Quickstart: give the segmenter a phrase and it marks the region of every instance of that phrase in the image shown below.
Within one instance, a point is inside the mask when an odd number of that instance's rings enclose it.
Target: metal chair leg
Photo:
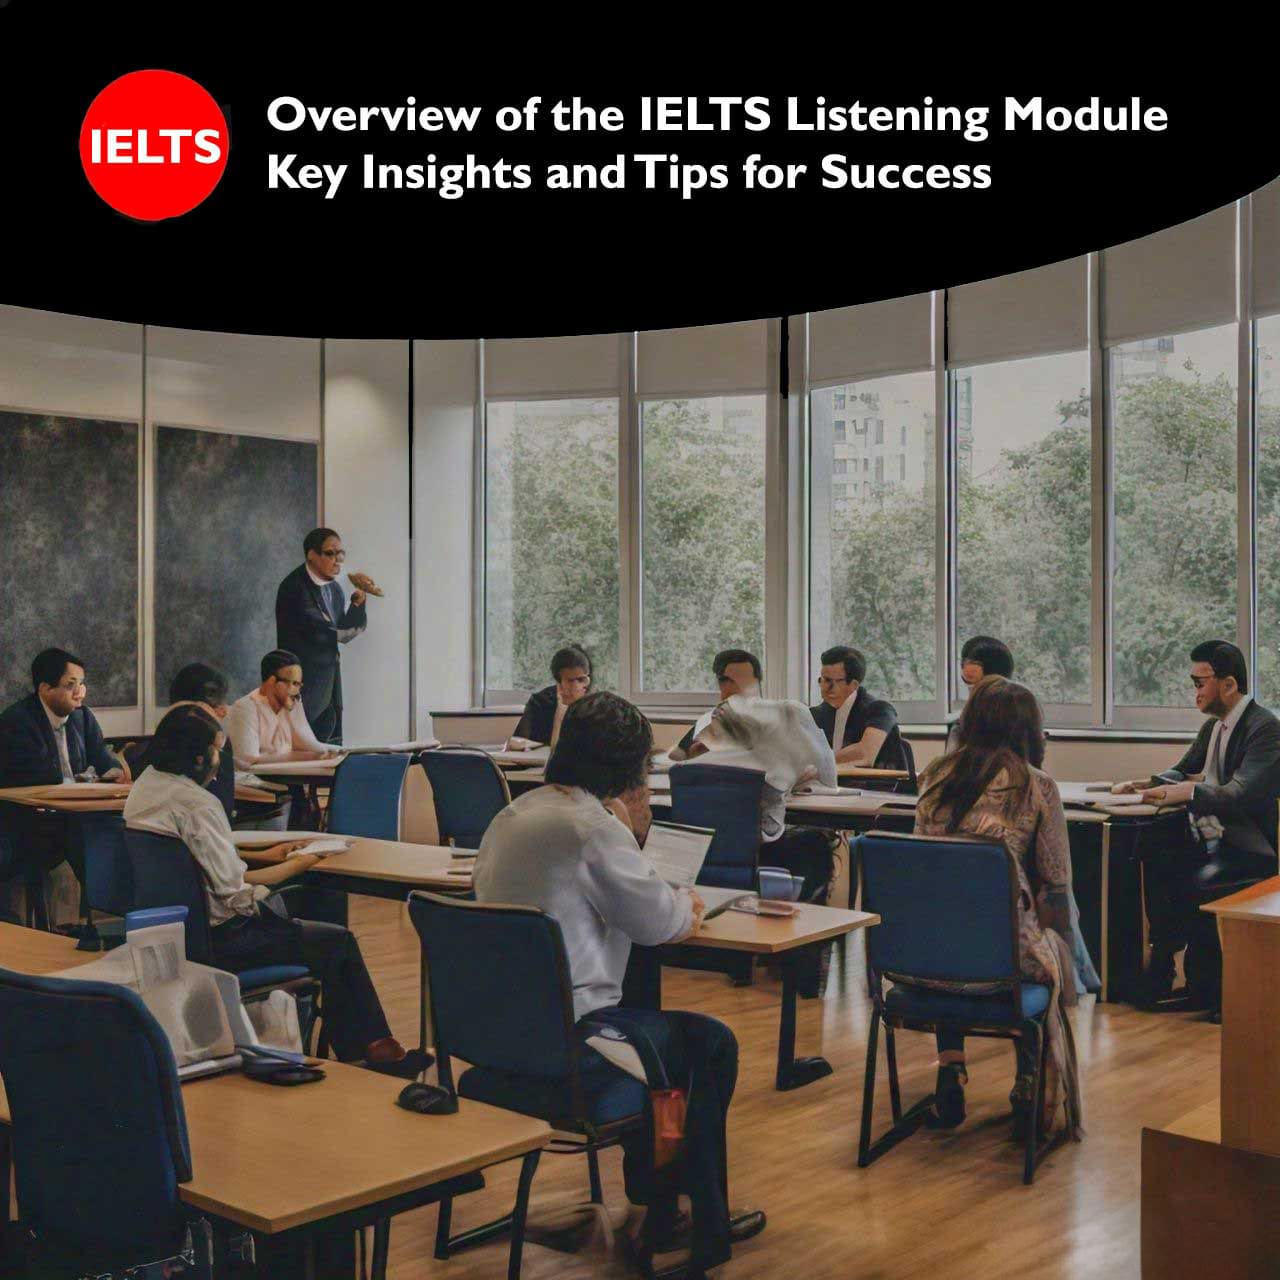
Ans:
[[[870,1163],[869,1154],[876,1069],[876,1059],[880,1018],[879,1010],[873,1008],[868,1039],[858,1156],[858,1166],[865,1168]]]
[[[901,1122],[902,1118],[901,1095],[897,1067],[895,1031],[893,1027],[886,1025],[885,1030],[885,1038],[891,1107],[892,1114],[895,1125]]]
[[[434,1258],[441,1260],[448,1260],[451,1255],[450,1241],[452,1202],[452,1197],[445,1197],[439,1203]]]
[[[590,1189],[590,1196],[592,1204],[603,1204],[604,1202],[598,1155],[598,1151],[593,1145],[587,1148],[587,1154]]]
[[[511,1240],[508,1273],[508,1280],[519,1280],[530,1189],[541,1153],[539,1149],[524,1156],[518,1185],[517,1196],[511,1219]]]
[[[391,1222],[388,1217],[377,1221],[374,1225],[374,1235],[371,1262],[371,1280],[386,1280],[386,1274],[389,1252],[389,1245]]]

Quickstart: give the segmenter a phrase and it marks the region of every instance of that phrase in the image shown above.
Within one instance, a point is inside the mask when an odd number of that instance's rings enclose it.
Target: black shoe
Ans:
[[[1134,1007],[1143,1011],[1157,1013],[1177,1013],[1205,1011],[1212,1009],[1214,1002],[1213,997],[1207,993],[1197,992],[1185,986],[1177,989],[1162,998],[1151,1000],[1133,1000]]]
[[[362,1064],[368,1069],[382,1074],[404,1079],[412,1079],[420,1075],[435,1063],[435,1056],[429,1051],[414,1049],[407,1051],[404,1058],[388,1062],[374,1063],[366,1062]]]
[[[964,1086],[967,1081],[967,1074],[962,1065],[948,1064],[939,1066],[935,1085],[933,1109],[925,1118],[926,1127],[933,1129],[952,1129],[959,1126],[966,1117]]]
[[[748,1210],[731,1216],[729,1233],[731,1244],[739,1244],[758,1236],[767,1226],[767,1215],[761,1210]],[[671,1226],[655,1244],[655,1252],[667,1252],[688,1248],[691,1242],[692,1226],[690,1215],[681,1211]]]

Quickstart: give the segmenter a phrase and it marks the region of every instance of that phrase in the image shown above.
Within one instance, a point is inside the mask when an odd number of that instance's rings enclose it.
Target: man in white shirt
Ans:
[[[287,650],[273,650],[261,660],[262,683],[259,688],[239,699],[232,707],[226,721],[226,730],[234,751],[236,766],[250,771],[255,765],[320,759],[336,753],[320,742],[309,724],[300,697],[303,685],[303,669],[298,656]]]
[[[537,906],[557,921],[564,939],[576,1019],[592,1015],[627,1033],[644,1035],[672,1080],[690,1081],[680,1186],[653,1175],[651,1133],[630,1133],[624,1138],[626,1191],[632,1203],[647,1205],[646,1229],[655,1248],[669,1247],[676,1220],[676,1193],[687,1190],[693,1206],[692,1263],[706,1269],[728,1260],[731,1244],[764,1229],[762,1212],[730,1218],[727,1202],[725,1116],[737,1076],[737,1045],[731,1031],[717,1020],[698,1014],[618,1007],[631,944],[652,945],[682,940],[699,928],[704,906],[696,894],[664,884],[639,847],[650,820],[646,778],[653,741],[649,723],[635,707],[610,692],[597,692],[580,699],[566,711],[558,743],[545,771],[548,785],[523,795],[495,817],[481,842],[473,878],[477,901]],[[609,1070],[595,1050],[585,1045],[581,1059],[584,1074]],[[467,1097],[466,1074],[458,1088]]]
[[[718,696],[721,703],[735,695],[758,696],[762,677],[762,667],[758,657],[744,649],[727,649],[717,653],[713,660],[713,675],[717,684]],[[700,716],[692,727],[669,753],[669,758],[675,762],[688,759],[691,746],[710,722],[715,708]]]

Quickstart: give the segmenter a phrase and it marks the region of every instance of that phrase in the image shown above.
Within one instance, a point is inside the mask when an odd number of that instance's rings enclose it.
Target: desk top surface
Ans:
[[[352,840],[351,848],[345,852],[329,855],[312,867],[308,874],[327,874],[382,881],[402,882],[408,887],[470,889],[473,858],[454,858],[455,850],[448,847],[379,840],[362,837],[344,837]],[[246,862],[263,861],[254,857],[252,848],[242,846],[237,850]],[[262,832],[264,846],[274,842],[280,833]],[[316,833],[316,839],[324,838],[323,833]],[[465,875],[450,874],[461,870]]]
[[[878,924],[881,917],[872,913],[815,905],[802,905],[794,916],[786,917],[760,916],[730,909],[704,924],[698,934],[686,940],[685,945],[717,950],[731,950],[762,954],[775,954]],[[708,898],[718,891],[708,892]]]
[[[184,1202],[260,1231],[277,1232],[369,1204],[523,1154],[546,1144],[551,1134],[544,1122],[465,1100],[456,1116],[419,1116],[394,1106],[404,1081],[335,1062],[325,1062],[326,1080],[295,1089],[275,1089],[233,1073],[187,1081],[182,1092],[193,1156],[194,1177],[179,1189]],[[40,976],[97,959],[96,954],[76,951],[73,939],[0,923],[0,966]],[[8,1101],[0,1087],[0,1122],[10,1120]]]
[[[1226,918],[1248,920],[1261,923],[1280,924],[1280,876],[1269,878],[1241,891],[1203,906],[1201,910]]]

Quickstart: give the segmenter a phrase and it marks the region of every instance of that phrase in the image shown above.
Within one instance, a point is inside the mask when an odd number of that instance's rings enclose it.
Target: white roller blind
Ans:
[[[1280,312],[1280,179],[1276,179],[1253,194],[1253,284],[1254,308],[1260,312]]]
[[[933,366],[931,307],[932,294],[924,293],[879,302],[810,313],[810,382],[819,385],[875,375],[926,369]]]
[[[1082,349],[1088,345],[1088,283],[1086,258],[1076,258],[951,289],[947,295],[948,361],[952,366]]]
[[[577,394],[614,396],[619,393],[620,371],[618,334],[522,339],[494,339],[485,342],[485,396],[490,399],[513,399]]]
[[[637,385],[640,396],[652,397],[764,391],[769,383],[768,322],[760,320],[711,326],[645,331],[638,334],[638,361]]]
[[[1235,238],[1236,210],[1234,204],[1154,234],[1103,251],[1103,342],[1109,345],[1225,324],[1237,318]]]

